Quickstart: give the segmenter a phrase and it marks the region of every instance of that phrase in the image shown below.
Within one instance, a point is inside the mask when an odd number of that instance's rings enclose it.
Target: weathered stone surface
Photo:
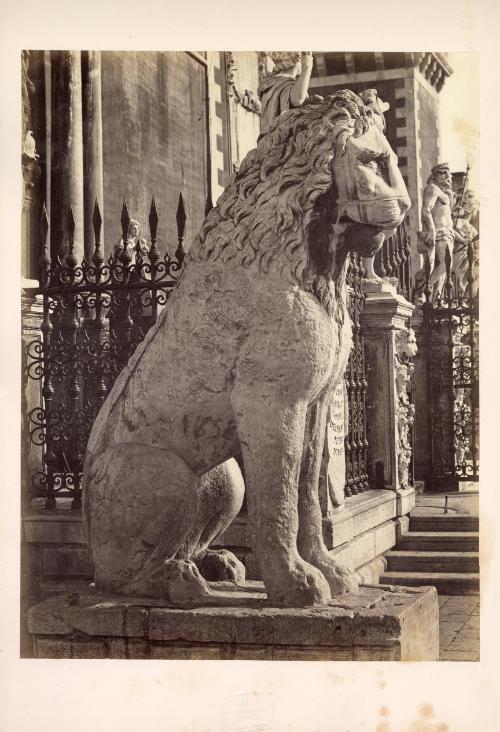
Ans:
[[[375,495],[368,494],[367,500],[353,509],[354,536],[360,534],[367,530],[375,527],[391,519],[395,518],[396,514],[396,504],[392,492],[384,492],[380,491]]]
[[[45,576],[93,577],[93,567],[87,547],[61,544],[63,545],[43,547],[43,571]]]
[[[135,600],[136,605],[123,598],[88,593],[72,598],[62,596],[40,604],[30,610],[29,627],[36,640],[36,653],[41,657],[101,657],[126,658],[221,658],[387,660],[437,660],[439,647],[437,595],[434,588],[395,588],[387,586],[362,586],[358,591],[332,601],[327,605],[301,609],[272,606],[266,599],[261,583],[249,583],[239,589],[225,584],[218,593],[219,605],[191,607],[161,606],[148,599]]]
[[[410,513],[410,511],[414,508],[415,504],[415,489],[410,487],[403,491],[397,491],[397,516],[403,516]]]
[[[81,516],[77,515],[72,516],[57,514],[44,516],[38,514],[34,515],[28,515],[23,517],[24,536],[24,541],[28,543],[52,543],[81,544],[85,542]]]
[[[147,610],[142,607],[138,607],[131,600],[117,599],[110,601],[92,594],[78,596],[70,594],[66,596],[58,596],[30,608],[28,615],[28,628],[31,633],[60,635],[75,632],[81,632],[89,635],[122,636],[143,637],[147,632]],[[98,617],[98,634],[95,624]]]
[[[325,436],[327,408],[344,372],[351,345],[351,328],[345,300],[346,256],[350,250],[369,257],[381,246],[386,232],[398,226],[410,204],[393,150],[356,95],[343,90],[330,98],[282,113],[243,161],[237,174],[205,221],[186,258],[184,271],[164,310],[117,379],[94,424],[88,443],[83,480],[84,518],[98,589],[185,603],[211,599],[211,589],[196,565],[216,537],[230,524],[241,506],[242,480],[232,456],[244,453],[250,542],[271,601],[292,606],[324,605],[334,595],[355,589],[353,577],[328,554],[323,539],[318,487]],[[387,181],[364,161],[383,155],[388,171]]]

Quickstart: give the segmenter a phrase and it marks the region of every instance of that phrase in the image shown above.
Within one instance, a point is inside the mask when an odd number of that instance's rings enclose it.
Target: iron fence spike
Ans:
[[[94,231],[94,235],[96,244],[100,241],[101,228],[102,224],[102,219],[99,207],[97,197],[95,200],[93,215],[92,218],[92,222]]]
[[[127,205],[126,199],[124,197],[122,208],[121,219],[122,235],[124,243],[127,240],[130,221],[130,218]]]
[[[153,242],[155,241],[157,236],[158,216],[155,199],[155,196],[153,195],[150,209],[149,218],[149,225],[151,238]]]
[[[178,234],[179,238],[184,237],[185,228],[186,216],[182,193],[180,193],[179,196],[177,211],[176,215]]]

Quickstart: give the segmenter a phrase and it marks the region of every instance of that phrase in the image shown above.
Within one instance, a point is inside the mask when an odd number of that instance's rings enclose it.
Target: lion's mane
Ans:
[[[220,197],[218,204],[208,215],[187,256],[193,261],[215,261],[230,262],[267,273],[274,272],[314,293],[325,304],[326,291],[339,274],[335,229],[337,222],[336,194],[331,165],[335,152],[353,132],[356,119],[365,130],[368,124],[362,100],[350,90],[343,90],[323,99],[316,97],[301,107],[287,111],[278,117],[267,133],[260,138],[256,148],[248,153],[231,183]],[[343,257],[340,269],[345,270]]]

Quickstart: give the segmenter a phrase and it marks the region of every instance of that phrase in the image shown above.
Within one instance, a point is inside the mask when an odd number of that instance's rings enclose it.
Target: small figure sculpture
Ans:
[[[399,488],[406,489],[409,485],[409,466],[411,462],[412,450],[410,435],[412,426],[414,422],[415,408],[410,400],[409,389],[414,371],[414,365],[410,359],[414,358],[418,351],[415,333],[412,328],[397,331],[395,345],[396,345],[394,362],[395,372],[395,380],[397,400],[396,404],[397,444],[396,443],[398,478]]]
[[[476,300],[478,288],[479,232],[471,222],[472,218],[477,216],[478,208],[477,198],[472,190],[467,190],[464,195],[461,207],[456,207],[454,213],[456,217],[455,238],[453,253],[452,267],[457,295],[462,296],[468,294],[469,280],[471,283],[471,301]],[[472,273],[470,268],[468,252],[470,242],[473,246]]]
[[[136,265],[137,254],[144,260],[150,249],[145,239],[140,236],[140,225],[138,221],[134,219],[130,219],[128,229],[126,242],[121,238],[114,248],[113,254],[115,259],[121,261],[125,259],[127,264]],[[124,259],[124,254],[126,255]]]
[[[261,100],[261,134],[266,134],[271,124],[280,114],[288,109],[301,106],[308,96],[308,87],[313,65],[313,57],[311,52],[272,52],[268,53],[274,64],[273,73],[261,81],[258,88],[258,94]]]
[[[33,136],[32,130],[28,130],[25,139],[23,147],[23,153],[26,157],[35,160],[40,157],[36,152],[36,144],[35,140]]]
[[[378,94],[377,90],[371,88],[361,91],[360,96],[365,106],[367,114],[382,133],[385,134],[386,128],[386,123],[384,113],[390,109],[389,103],[382,101]],[[377,275],[374,269],[374,257],[363,258],[364,278],[370,282],[374,283],[378,283],[383,281],[381,277]]]
[[[427,254],[430,262],[430,278],[431,302],[435,303],[441,293],[446,277],[446,267],[445,256],[447,249],[451,257],[455,235],[453,226],[452,213],[454,202],[454,194],[452,188],[452,179],[448,163],[442,163],[433,167],[423,194],[422,219],[422,231],[418,233],[419,239],[418,252]],[[415,276],[415,289],[417,297],[417,303],[421,304],[424,300],[424,290],[426,283],[425,265]]]
[[[263,135],[209,214],[186,256],[184,270],[161,315],[116,380],[91,430],[83,473],[83,518],[98,590],[159,598],[162,602],[213,603],[217,596],[206,580],[218,568],[238,582],[241,566],[231,554],[213,551],[204,567],[211,542],[226,529],[241,508],[241,478],[233,457],[243,452],[251,547],[261,572],[269,602],[295,607],[329,603],[331,596],[357,588],[351,573],[328,552],[323,539],[319,481],[325,439],[326,417],[332,393],[342,381],[352,343],[346,281],[348,251],[370,257],[381,245],[385,232],[399,225],[411,204],[393,152],[357,95],[344,89],[316,104],[308,103],[279,116],[271,134]],[[387,185],[365,161],[370,156],[387,158],[391,183]]]
[[[138,221],[130,218],[127,234],[127,239],[124,243],[122,236],[114,248],[113,256],[121,266],[116,269],[114,273],[117,278],[131,284],[151,279],[149,264],[147,257],[150,248],[146,241],[141,235],[140,225]],[[148,318],[151,314],[151,299],[154,294],[150,291],[143,291],[137,290],[121,300],[120,295],[116,299],[116,316],[121,316],[125,318],[131,318],[134,323],[138,324],[142,318]]]
[[[472,410],[470,404],[470,397],[467,398],[464,387],[456,390],[454,405],[454,431],[455,463],[456,467],[464,471],[470,447],[470,440],[468,436],[471,434],[472,416]],[[460,348],[460,359],[467,358],[466,349]]]

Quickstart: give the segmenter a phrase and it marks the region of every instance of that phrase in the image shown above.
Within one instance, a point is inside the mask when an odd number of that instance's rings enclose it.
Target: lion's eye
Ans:
[[[383,178],[386,183],[390,184],[389,168],[388,164],[389,156],[384,154],[376,154],[366,151],[365,153],[360,154],[359,158],[362,163],[373,170],[378,175]]]

